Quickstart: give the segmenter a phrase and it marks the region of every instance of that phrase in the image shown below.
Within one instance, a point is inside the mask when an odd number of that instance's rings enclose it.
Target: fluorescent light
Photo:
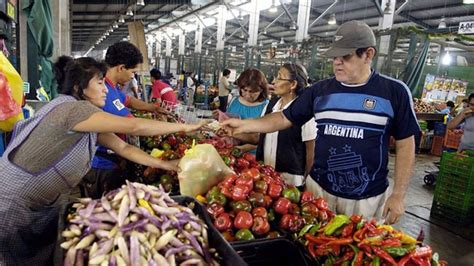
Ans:
[[[451,64],[451,60],[452,60],[450,55],[449,54],[448,50],[444,56],[443,56],[442,60],[442,64],[445,65],[449,65]]]
[[[212,17],[206,17],[208,18],[204,18],[203,21],[204,26],[208,27],[214,25],[216,23],[216,19]]]
[[[337,23],[336,19],[335,14],[331,14],[329,18],[328,23],[330,25],[335,25]]]
[[[145,6],[145,4],[144,0],[137,0],[137,6]]]
[[[125,20],[123,16],[121,15],[118,21],[120,23],[125,23]]]
[[[285,44],[284,38],[282,37],[281,36],[280,44]]]
[[[444,17],[442,17],[439,24],[438,29],[443,29],[447,27],[446,21]]]
[[[463,0],[463,4],[474,4],[474,0]]]
[[[130,8],[128,9],[127,10],[126,15],[129,16],[133,16],[134,14],[131,8]]]

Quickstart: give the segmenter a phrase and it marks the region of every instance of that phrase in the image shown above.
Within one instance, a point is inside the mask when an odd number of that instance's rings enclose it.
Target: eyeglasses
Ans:
[[[334,57],[333,60],[337,60],[335,59],[340,58],[344,61],[348,61],[352,58],[355,53],[350,53],[350,54],[338,57]]]
[[[291,79],[281,78],[278,77],[273,80],[275,81],[294,81],[294,79]]]

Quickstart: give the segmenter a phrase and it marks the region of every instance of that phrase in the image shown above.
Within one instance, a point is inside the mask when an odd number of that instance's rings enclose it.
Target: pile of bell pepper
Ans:
[[[317,230],[305,233],[299,240],[305,244],[310,255],[322,265],[346,265],[357,266],[368,265],[372,266],[385,265],[397,266],[420,265],[424,266],[433,265],[447,265],[447,263],[438,259],[438,254],[433,252],[430,246],[424,245],[419,241],[412,237],[400,231],[396,230],[390,225],[379,225],[373,220],[367,221],[363,220],[361,216],[355,215],[349,217],[345,215],[336,215],[329,223]]]
[[[321,198],[315,198],[311,192],[300,192],[296,187],[287,185],[273,167],[258,163],[252,154],[243,154],[240,159],[247,161],[245,169],[238,165],[234,168],[237,173],[226,176],[219,184],[211,189],[205,196],[198,196],[197,199],[205,204],[208,212],[212,218],[215,226],[224,236],[228,241],[248,241],[256,238],[273,237],[279,236],[282,231],[294,233],[310,231],[310,224],[319,227],[327,222],[335,214],[328,209],[328,204]]]

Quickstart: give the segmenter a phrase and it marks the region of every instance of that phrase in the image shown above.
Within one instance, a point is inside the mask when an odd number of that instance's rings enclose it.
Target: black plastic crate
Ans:
[[[238,254],[233,248],[223,237],[218,230],[214,227],[212,223],[209,223],[210,219],[205,208],[193,198],[185,196],[174,196],[171,198],[179,204],[185,206],[192,207],[193,212],[201,218],[208,226],[208,233],[209,243],[211,247],[216,249],[222,260],[220,261],[221,265],[237,266],[242,265],[247,265],[246,263]]]
[[[287,239],[279,238],[272,239],[266,239],[244,242],[237,242],[231,243],[232,246],[248,265],[253,266],[264,266],[268,265],[275,266],[301,266],[314,265],[309,263],[302,252],[295,243]]]

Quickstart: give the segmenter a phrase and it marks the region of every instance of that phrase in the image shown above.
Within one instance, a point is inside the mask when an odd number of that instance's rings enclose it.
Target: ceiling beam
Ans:
[[[118,16],[122,13],[119,11],[78,11],[74,12],[74,10],[72,14],[74,18],[74,16],[107,16],[109,15]],[[158,15],[169,14],[172,12],[168,11],[163,11],[154,10],[150,11],[138,11],[134,12],[134,16],[147,15]]]
[[[163,5],[164,4],[175,5],[177,4],[182,5],[186,5],[191,4],[191,0],[145,0],[145,4],[147,5],[154,4],[159,4]],[[117,2],[112,0],[73,0],[73,5],[99,5],[108,4],[106,5],[113,4],[117,4]],[[133,1],[128,1],[131,2]]]
[[[430,29],[435,27],[429,24],[428,24],[422,20],[414,17],[408,14],[408,12],[404,11],[403,11],[398,14],[398,15],[404,18],[405,18],[410,21],[426,29]]]

